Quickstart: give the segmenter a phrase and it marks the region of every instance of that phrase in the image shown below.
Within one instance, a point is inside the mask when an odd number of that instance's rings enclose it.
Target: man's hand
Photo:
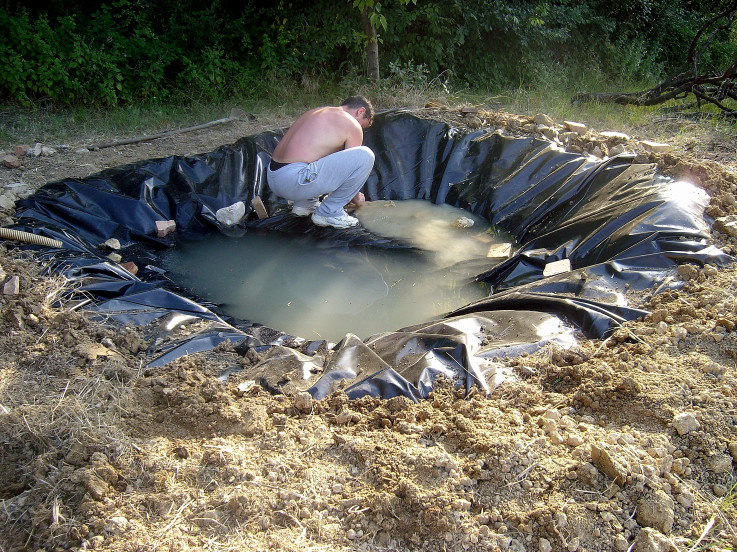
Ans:
[[[358,192],[350,202],[352,204],[358,207],[362,206],[365,202],[365,197],[363,193],[359,192]]]

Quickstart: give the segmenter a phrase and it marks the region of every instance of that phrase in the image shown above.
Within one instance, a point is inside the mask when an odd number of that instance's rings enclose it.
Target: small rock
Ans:
[[[629,548],[629,544],[626,538],[622,534],[618,534],[615,539],[614,544],[615,548],[621,552],[625,552]]]
[[[622,144],[618,144],[610,148],[609,152],[612,157],[623,154],[625,152],[625,148]]]
[[[300,392],[295,396],[294,403],[294,407],[303,412],[307,412],[311,411],[312,407],[313,400],[311,395],[307,392]]]
[[[696,267],[688,264],[678,265],[677,271],[679,275],[683,280],[688,281],[694,279],[698,277],[698,271]]]
[[[700,429],[700,424],[694,415],[694,414],[688,412],[684,412],[675,416],[673,420],[673,425],[679,435],[684,435]]]
[[[674,516],[674,502],[670,495],[659,489],[643,497],[638,503],[636,518],[638,523],[642,526],[654,528],[665,534],[669,534],[673,526]]]
[[[671,542],[667,537],[656,530],[645,526],[638,534],[632,546],[632,552],[667,552],[674,548]]]
[[[543,277],[546,277],[563,273],[571,271],[571,266],[570,259],[565,258],[557,261],[553,261],[546,264],[543,270]]]
[[[14,209],[15,205],[15,195],[11,193],[8,193],[0,195],[0,209],[7,211]]]
[[[710,462],[710,466],[713,472],[717,474],[726,473],[730,472],[732,468],[732,456],[725,454],[718,454],[711,458]]]
[[[716,483],[712,486],[712,490],[715,496],[720,498],[726,495],[729,490],[729,488],[725,485],[717,483]]]
[[[259,219],[264,219],[269,217],[268,212],[263,202],[259,196],[255,196],[252,200],[251,203]]]
[[[548,139],[555,142],[560,143],[558,140],[559,136],[558,132],[555,128],[551,128],[545,127],[541,129],[541,133]]]
[[[586,125],[581,123],[570,121],[564,121],[564,124],[568,130],[577,134],[581,135],[586,134],[587,130]]]
[[[118,535],[122,534],[127,530],[129,523],[125,517],[121,516],[115,516],[110,519],[108,523],[105,527],[105,531]]]
[[[112,238],[111,238],[107,240],[101,245],[113,250],[117,250],[121,249],[121,245],[118,239]]]
[[[576,447],[581,445],[584,441],[582,437],[580,435],[576,434],[572,434],[568,436],[566,443],[566,444],[571,447]]]
[[[17,157],[21,157],[27,154],[30,148],[30,146],[26,144],[22,145],[18,145],[14,147],[14,153]]]
[[[650,141],[641,141],[639,142],[645,150],[656,153],[663,153],[672,151],[672,146],[667,144]]]
[[[737,441],[733,441],[729,443],[728,448],[733,459],[737,461]]]
[[[33,150],[29,150],[29,155],[31,155],[35,157],[37,157],[41,156],[43,147],[43,144],[39,143],[35,143]]]
[[[16,275],[14,275],[4,284],[3,289],[3,295],[19,295],[19,277]]]
[[[129,261],[129,262],[122,263],[121,266],[133,275],[137,275],[139,269],[138,269],[137,265],[133,262]]]
[[[75,153],[78,154],[82,154],[89,153],[90,151],[88,148],[84,147],[83,147],[75,150]]]
[[[574,537],[568,541],[567,548],[568,552],[576,552],[579,548],[580,544],[580,540],[579,537]]]
[[[176,222],[173,220],[168,220],[164,221],[162,220],[158,220],[155,222],[157,237],[162,238],[175,231],[176,229]]]
[[[42,146],[41,153],[42,156],[51,156],[55,154],[56,152],[57,151],[53,148],[48,146]]]
[[[8,168],[14,168],[12,169],[18,168],[22,165],[18,157],[12,154],[8,154],[2,157],[2,161],[3,165]]]
[[[108,255],[107,258],[116,263],[120,263],[122,261],[122,257],[120,254],[116,253],[113,252]]]
[[[723,234],[726,234],[732,237],[737,237],[737,215],[727,215],[729,216],[719,217],[714,221],[713,228]]]
[[[604,131],[600,134],[607,138],[626,141],[630,140],[630,136],[626,134],[620,132],[610,131]]]
[[[549,540],[544,538],[540,538],[538,547],[540,552],[551,552],[552,550],[552,546]]]
[[[462,229],[470,228],[474,225],[474,221],[467,217],[460,217],[453,222],[453,226],[457,228]]]
[[[245,204],[240,200],[232,205],[218,209],[216,212],[216,217],[217,221],[226,226],[233,226],[241,222],[245,216],[246,210]]]
[[[466,123],[469,128],[476,129],[480,128],[483,124],[481,119],[474,115],[472,115],[468,117],[467,116]]]
[[[512,243],[501,243],[492,245],[487,253],[487,257],[492,258],[509,258],[511,254],[512,248]]]
[[[548,127],[553,127],[554,123],[553,119],[549,116],[545,114],[540,113],[533,116],[533,122],[539,125],[544,125]]]
[[[627,471],[619,462],[612,458],[608,451],[605,449],[592,444],[591,449],[592,462],[597,469],[613,480],[621,487],[625,484],[627,476]]]

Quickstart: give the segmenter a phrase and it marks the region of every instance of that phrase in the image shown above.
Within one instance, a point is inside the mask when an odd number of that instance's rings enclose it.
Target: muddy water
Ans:
[[[434,205],[424,200],[368,202],[355,213],[365,228],[376,234],[403,240],[414,245],[414,250],[379,250],[372,248],[336,247],[301,236],[250,232],[238,239],[215,235],[177,247],[169,252],[165,263],[172,279],[202,298],[217,304],[228,314],[308,339],[337,341],[349,332],[365,338],[373,334],[427,321],[488,294],[486,286],[472,281],[474,276],[502,260],[487,256],[493,245],[511,240],[490,227],[486,221],[454,207]]]

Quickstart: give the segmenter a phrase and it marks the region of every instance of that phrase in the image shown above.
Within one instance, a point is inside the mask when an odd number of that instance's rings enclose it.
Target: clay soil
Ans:
[[[147,336],[136,327],[123,330],[95,323],[83,311],[58,301],[68,284],[55,275],[44,275],[41,264],[6,241],[0,258],[3,272],[20,277],[20,293],[0,298],[0,551],[40,550],[171,551],[204,550],[426,550],[601,551],[620,550],[732,550],[737,544],[737,514],[734,467],[737,456],[737,268],[685,265],[672,275],[680,289],[660,288],[628,299],[653,314],[625,325],[606,340],[581,340],[568,350],[549,346],[532,355],[498,360],[515,376],[485,394],[464,395],[449,383],[439,384],[429,399],[416,404],[402,398],[348,400],[340,391],[320,402],[303,395],[271,395],[256,385],[248,389],[217,378],[223,368],[258,363],[258,354],[239,355],[228,345],[182,358],[162,368],[147,368]],[[0,169],[2,185],[23,182],[33,189],[61,177],[79,177],[138,160],[211,151],[240,137],[289,124],[278,118],[258,118],[138,144],[77,153],[78,143],[45,157],[24,157],[21,169]],[[708,212],[714,218],[736,214],[734,144],[700,135],[697,141],[673,142],[672,153],[649,153],[633,139],[607,137],[595,132],[573,136],[556,124],[565,148],[603,154],[621,144],[672,177],[687,179],[707,189],[712,197]],[[541,132],[530,118],[483,110],[470,113],[437,107],[419,112],[457,124],[521,133]],[[714,231],[711,242],[730,254],[737,251],[735,239]]]

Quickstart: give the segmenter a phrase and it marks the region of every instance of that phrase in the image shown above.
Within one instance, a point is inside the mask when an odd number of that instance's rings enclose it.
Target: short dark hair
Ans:
[[[371,103],[368,99],[360,95],[347,97],[341,104],[341,106],[345,106],[351,109],[363,108],[367,111],[365,115],[371,122],[374,116],[374,111],[373,107]]]

